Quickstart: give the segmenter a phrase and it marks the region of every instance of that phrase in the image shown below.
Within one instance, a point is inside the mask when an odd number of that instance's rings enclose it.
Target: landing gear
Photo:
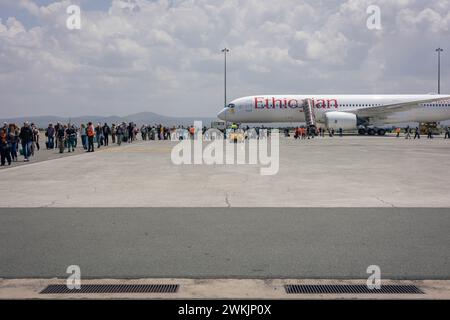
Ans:
[[[380,136],[384,136],[386,134],[386,130],[382,128],[380,128],[379,130],[378,128],[377,134]]]
[[[374,128],[370,128],[367,130],[367,134],[370,136],[372,136],[376,135],[376,130]]]
[[[364,135],[375,136],[375,135],[384,136],[386,133],[386,129],[382,128],[372,128],[360,127],[358,130],[358,134],[360,135]]]

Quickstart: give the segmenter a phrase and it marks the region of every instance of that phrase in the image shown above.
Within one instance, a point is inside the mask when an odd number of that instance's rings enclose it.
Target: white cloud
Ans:
[[[0,20],[0,100],[2,117],[29,114],[124,114],[146,110],[175,115],[214,115],[222,105],[223,56],[219,50],[225,46],[231,48],[229,55],[229,96],[280,92],[285,93],[358,93],[367,92],[390,93],[429,92],[435,88],[435,47],[449,43],[450,0],[378,0],[310,0],[306,1],[234,0],[226,1],[196,0],[129,0],[114,0],[107,10],[90,10],[86,1],[79,0],[82,16],[82,30],[66,30],[66,8],[72,1],[57,1],[41,7],[31,0],[5,1],[5,5],[16,8],[18,15]],[[383,31],[371,31],[366,28],[366,7],[372,3],[381,7]],[[443,61],[443,85],[450,83],[448,62]],[[22,18],[25,12],[31,19]]]

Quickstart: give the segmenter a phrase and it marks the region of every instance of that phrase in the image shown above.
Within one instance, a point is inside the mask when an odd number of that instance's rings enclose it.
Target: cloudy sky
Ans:
[[[442,57],[442,92],[450,92],[450,0],[279,0],[128,0],[0,0],[0,118],[30,115],[125,115],[146,110],[173,116],[215,116],[223,104],[223,46],[231,49],[228,58],[228,95],[230,99],[246,95],[268,93],[328,94],[337,93],[427,93],[436,91],[437,63],[435,48],[441,46],[445,50]],[[66,27],[67,7],[76,3],[81,9],[81,30],[70,30]],[[368,30],[366,23],[369,16],[366,12],[368,5],[377,5],[381,10],[381,30]]]

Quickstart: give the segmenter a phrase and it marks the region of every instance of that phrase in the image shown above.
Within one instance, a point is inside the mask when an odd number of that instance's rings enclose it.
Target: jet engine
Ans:
[[[346,130],[356,129],[358,124],[358,120],[356,115],[351,113],[334,111],[335,112],[329,112],[325,113],[325,124],[328,129],[340,130],[339,129],[339,128],[343,128],[341,129]]]

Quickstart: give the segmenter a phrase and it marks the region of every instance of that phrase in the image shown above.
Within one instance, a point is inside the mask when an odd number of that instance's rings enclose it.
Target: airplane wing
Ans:
[[[417,100],[409,102],[398,103],[380,106],[370,107],[354,110],[355,114],[361,117],[376,117],[381,118],[390,114],[394,112],[406,111],[411,109],[415,107],[419,104],[429,103],[446,102],[450,102],[450,96],[446,97],[438,98],[432,98],[424,100]]]

